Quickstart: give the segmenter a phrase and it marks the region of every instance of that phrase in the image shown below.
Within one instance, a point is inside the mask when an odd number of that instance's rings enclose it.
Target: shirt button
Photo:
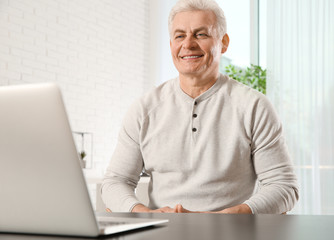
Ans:
[[[193,117],[196,118],[197,116],[197,114],[193,114]]]
[[[198,130],[195,128],[193,128],[192,131],[195,132]]]
[[[194,105],[197,105],[197,101],[196,102],[195,100]]]

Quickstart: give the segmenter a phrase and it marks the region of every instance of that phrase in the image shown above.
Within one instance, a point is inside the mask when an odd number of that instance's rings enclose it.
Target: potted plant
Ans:
[[[85,152],[86,151],[82,151],[78,153],[80,154],[79,155],[82,168],[85,168],[86,166],[86,162],[85,157],[87,156]]]
[[[233,65],[230,65],[226,66],[224,72],[230,77],[254,89],[255,89],[264,94],[266,94],[266,69],[262,69],[261,66],[251,64],[251,66],[246,68],[246,69],[239,68]]]

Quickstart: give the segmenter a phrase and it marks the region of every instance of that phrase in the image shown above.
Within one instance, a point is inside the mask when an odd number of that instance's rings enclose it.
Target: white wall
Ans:
[[[57,82],[62,89],[71,124],[73,131],[93,132],[94,143],[94,165],[99,175],[104,170],[114,150],[121,121],[127,108],[132,102],[155,84],[150,76],[150,34],[149,21],[150,15],[149,0],[35,0],[31,1],[21,0],[0,0],[0,85],[9,85],[40,82]]]
[[[173,63],[170,51],[170,39],[168,29],[168,19],[169,13],[171,9],[175,4],[178,0],[167,0],[169,1],[160,0],[160,6],[161,10],[160,19],[161,19],[160,23],[159,34],[161,37],[159,44],[159,59],[158,57],[159,65],[159,79],[157,80],[157,84],[159,84],[168,80],[172,78],[178,77],[178,73]]]

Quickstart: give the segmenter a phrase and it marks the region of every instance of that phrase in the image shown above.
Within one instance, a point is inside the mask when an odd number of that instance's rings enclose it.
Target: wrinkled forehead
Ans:
[[[176,33],[174,32],[179,30],[186,31],[190,31],[198,29],[205,29],[208,31],[214,31],[216,28],[216,18],[215,14],[211,11],[205,11],[193,10],[195,11],[190,11],[180,12],[176,14],[173,20],[172,25],[172,34]]]

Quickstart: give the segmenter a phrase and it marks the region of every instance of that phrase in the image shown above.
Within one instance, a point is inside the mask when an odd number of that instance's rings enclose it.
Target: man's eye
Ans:
[[[204,33],[200,33],[195,36],[199,37],[207,37],[208,35]]]
[[[183,38],[183,35],[179,35],[175,36],[175,39],[178,39]]]

